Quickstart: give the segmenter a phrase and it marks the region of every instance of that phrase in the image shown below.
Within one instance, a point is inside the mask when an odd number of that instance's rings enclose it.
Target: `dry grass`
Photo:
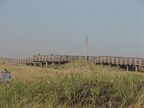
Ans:
[[[85,62],[81,61],[79,62],[74,63],[70,63],[63,65],[59,65],[44,67],[37,67],[22,65],[17,64],[5,63],[0,64],[0,71],[4,71],[6,69],[12,72],[12,79],[29,80],[36,80],[40,78],[44,78],[49,77],[54,78],[58,75],[63,74],[61,75],[65,75],[73,73],[81,73],[87,76],[94,72],[101,75],[106,75],[108,74],[110,76],[124,76],[130,73],[125,70],[121,69],[119,69],[116,67],[112,67],[106,66],[96,65],[91,62]],[[134,73],[134,74],[139,75],[144,75],[143,73],[135,72]]]
[[[144,74],[137,72],[128,72],[122,69],[118,69],[117,67],[113,67],[96,65],[90,62],[84,62],[80,61],[82,62],[70,63],[63,65],[58,65],[43,67],[34,67],[15,64],[11,64],[7,63],[0,64],[0,69],[2,72],[5,68],[12,72],[12,81],[9,87],[2,84],[0,86],[0,107],[5,108],[5,107],[12,108],[17,108],[21,107],[25,108],[31,107],[35,108],[60,107],[96,107],[101,108],[110,107],[108,108],[114,107],[121,108],[125,107],[132,108],[144,108]]]

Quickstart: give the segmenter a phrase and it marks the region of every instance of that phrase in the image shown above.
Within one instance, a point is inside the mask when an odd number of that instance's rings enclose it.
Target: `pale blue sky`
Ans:
[[[0,0],[0,57],[11,57],[15,58],[28,57],[32,57],[32,55],[40,53],[41,54],[60,54],[64,55],[68,54],[73,55],[84,55],[85,43],[85,36],[88,35],[88,55],[101,56],[117,56],[144,57],[144,0],[22,0]]]

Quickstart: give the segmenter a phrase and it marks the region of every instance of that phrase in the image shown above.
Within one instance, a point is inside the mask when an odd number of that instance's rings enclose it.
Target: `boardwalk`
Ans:
[[[123,57],[119,57],[103,56],[88,56],[88,60],[93,61],[95,63],[106,64],[110,64],[123,65],[127,65],[140,66],[144,66],[144,58],[139,58]],[[64,55],[66,56],[62,55],[34,55],[33,58],[33,62],[71,62],[85,60],[85,56],[72,56]]]
[[[33,58],[22,59],[18,59],[4,58],[0,58],[0,62],[7,62],[21,64],[32,65],[36,66],[37,65],[41,65],[56,64],[60,64],[70,62],[82,61],[85,60],[85,56],[81,56],[65,55],[34,55]],[[95,63],[96,64],[103,64],[116,65],[120,66],[121,65],[127,66],[128,69],[128,66],[135,66],[137,71],[137,67],[144,67],[144,58],[140,58],[128,57],[120,57],[104,56],[88,56],[88,58],[87,59]]]

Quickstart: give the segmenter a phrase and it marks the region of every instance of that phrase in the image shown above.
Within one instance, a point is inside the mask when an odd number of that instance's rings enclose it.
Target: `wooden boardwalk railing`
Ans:
[[[85,56],[78,56],[64,55],[34,55],[33,57],[33,61],[36,62],[69,62],[80,61],[85,59]]]
[[[0,58],[0,62],[7,62],[20,64],[33,65],[40,64],[44,65],[43,64],[47,65],[49,63],[65,63],[70,62],[81,61],[85,60],[85,56],[81,56],[65,55],[34,55],[33,58],[21,59],[4,58]],[[144,67],[144,58],[140,58],[128,57],[121,57],[105,56],[88,56],[88,60],[92,61],[96,64],[104,64],[117,65],[134,66],[139,67],[137,66],[141,67]]]
[[[33,59],[31,58],[22,59],[18,59],[6,58],[0,58],[0,62],[6,62],[20,64],[24,64],[29,65],[33,63]]]
[[[124,57],[118,57],[104,56],[99,56],[95,57],[95,63],[99,63],[106,64],[104,63],[109,64],[123,65],[127,65],[140,66],[144,66],[144,58],[138,58]]]
[[[128,57],[120,57],[104,56],[88,56],[88,60],[92,61],[96,63],[105,64],[110,64],[123,65],[127,65],[140,66],[144,66],[144,58],[140,58]],[[71,62],[85,60],[85,56],[74,56],[68,55],[70,56],[66,55],[34,55],[33,58],[33,62]]]

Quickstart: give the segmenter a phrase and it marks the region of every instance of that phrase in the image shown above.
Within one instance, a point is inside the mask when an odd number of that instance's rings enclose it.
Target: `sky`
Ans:
[[[38,54],[44,55],[48,55],[52,53],[62,55],[85,55],[85,37],[88,36],[88,56],[113,56],[136,57],[140,57],[144,58],[144,0],[0,0],[0,57],[15,58],[28,58]]]

